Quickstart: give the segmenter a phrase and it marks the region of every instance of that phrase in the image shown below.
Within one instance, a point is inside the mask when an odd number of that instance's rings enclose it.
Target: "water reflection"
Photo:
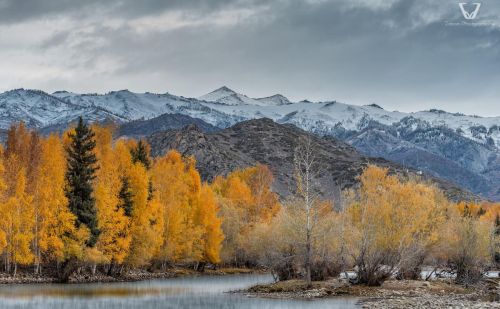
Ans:
[[[333,298],[310,301],[302,300],[280,300],[257,298],[250,298],[240,294],[223,293],[231,290],[242,289],[252,285],[270,282],[272,278],[268,275],[233,275],[231,276],[211,276],[192,278],[181,278],[122,283],[82,284],[44,284],[22,285],[8,285],[0,286],[0,308],[46,308],[50,309],[65,308],[77,309],[84,308],[96,309],[101,308],[139,308],[143,309],[158,308],[257,308],[356,308],[357,298]]]

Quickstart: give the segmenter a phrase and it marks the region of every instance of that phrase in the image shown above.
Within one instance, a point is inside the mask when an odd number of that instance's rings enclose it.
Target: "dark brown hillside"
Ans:
[[[276,123],[269,119],[264,118],[241,122],[231,127],[215,133],[204,133],[193,124],[182,129],[156,133],[147,138],[152,148],[152,155],[157,156],[163,154],[171,149],[176,149],[184,155],[194,155],[197,161],[197,166],[204,180],[210,180],[218,174],[224,175],[237,168],[242,168],[260,163],[268,165],[274,173],[275,179],[274,189],[282,196],[290,194],[294,187],[293,174],[293,153],[299,141],[310,137],[317,152],[317,157],[321,170],[319,179],[324,197],[338,197],[340,188],[350,187],[356,184],[356,179],[367,165],[371,163],[389,167],[393,171],[403,174],[417,172],[405,169],[399,165],[380,158],[370,158],[361,154],[348,144],[334,138],[322,138],[306,132],[292,125],[284,125]],[[450,183],[423,175],[437,183],[451,197],[455,199],[469,198],[471,195]]]

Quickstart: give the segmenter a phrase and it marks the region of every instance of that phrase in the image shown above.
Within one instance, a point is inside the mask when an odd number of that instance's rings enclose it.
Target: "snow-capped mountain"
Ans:
[[[275,105],[276,106],[281,105],[292,104],[287,98],[280,94],[276,94],[268,97],[259,98],[255,99],[257,100],[264,103],[269,106]]]
[[[259,98],[254,99],[242,94],[236,92],[232,90],[225,86],[224,86],[213,91],[198,98],[199,100],[207,102],[218,103],[222,105],[233,106],[246,106],[250,105],[255,106],[276,106],[283,105],[292,103],[286,98],[282,95],[278,94],[267,97]]]
[[[17,89],[9,91],[0,94],[0,129],[5,129],[9,127],[11,123],[22,121],[26,123],[29,127],[39,128],[54,124],[66,123],[75,119],[81,115],[93,122],[100,121],[107,119],[114,119],[118,121],[125,121],[125,119],[97,106],[89,106],[74,104],[67,100],[60,99],[56,96],[48,94],[42,91],[34,90]]]
[[[384,157],[426,171],[455,182],[475,192],[494,199],[500,199],[500,117],[479,117],[433,110],[410,113],[387,111],[375,104],[363,106],[351,105],[334,101],[326,102],[291,102],[281,94],[262,98],[251,98],[226,87],[222,87],[198,98],[187,98],[170,94],[134,93],[127,90],[113,91],[106,94],[82,94],[60,91],[50,94],[41,91],[19,89],[0,93],[0,129],[6,129],[13,122],[24,120],[28,126],[36,128],[61,127],[82,116],[90,121],[112,120],[121,123],[140,119],[145,120],[167,113],[177,113],[200,119],[216,127],[225,128],[244,120],[267,117],[279,123],[289,123],[316,134],[334,136],[346,141],[366,154]]]

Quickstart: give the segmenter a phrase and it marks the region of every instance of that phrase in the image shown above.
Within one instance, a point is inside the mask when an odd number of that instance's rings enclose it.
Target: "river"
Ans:
[[[0,308],[30,308],[53,309],[63,308],[76,309],[84,308],[91,309],[138,308],[142,309],[161,308],[256,308],[260,309],[273,308],[311,308],[315,309],[330,308],[359,308],[355,305],[358,299],[350,297],[340,297],[312,300],[284,300],[248,297],[244,295],[224,292],[246,288],[256,284],[267,283],[272,281],[271,275],[228,275],[226,276],[213,276],[191,277],[118,283],[72,284],[24,284],[4,285],[0,286]]]

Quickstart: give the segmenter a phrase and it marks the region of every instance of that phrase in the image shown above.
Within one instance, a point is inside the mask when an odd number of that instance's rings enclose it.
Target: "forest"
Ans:
[[[259,165],[236,170],[227,175],[219,175],[210,183],[202,181],[193,157],[184,157],[174,149],[157,158],[150,157],[148,144],[144,140],[114,139],[112,126],[87,125],[81,118],[77,125],[63,133],[44,137],[20,123],[11,126],[0,155],[0,249],[2,270],[15,277],[20,271],[54,275],[64,282],[76,270],[118,276],[134,268],[160,272],[172,267],[190,267],[202,272],[207,267],[231,266],[252,268],[265,267],[279,280],[301,278],[310,282],[337,276],[349,270],[355,270],[354,284],[380,285],[389,278],[413,279],[421,277],[422,266],[433,266],[435,273],[443,270],[455,275],[458,283],[467,284],[477,282],[487,270],[498,267],[500,260],[500,204],[482,201],[452,202],[436,187],[413,176],[398,175],[385,168],[368,165],[359,179],[359,186],[344,190],[340,202],[335,203],[320,196],[316,179],[322,165],[314,157],[314,147],[310,140],[302,140],[294,150],[295,187],[291,196],[281,197],[272,191],[273,173],[267,166]]]

